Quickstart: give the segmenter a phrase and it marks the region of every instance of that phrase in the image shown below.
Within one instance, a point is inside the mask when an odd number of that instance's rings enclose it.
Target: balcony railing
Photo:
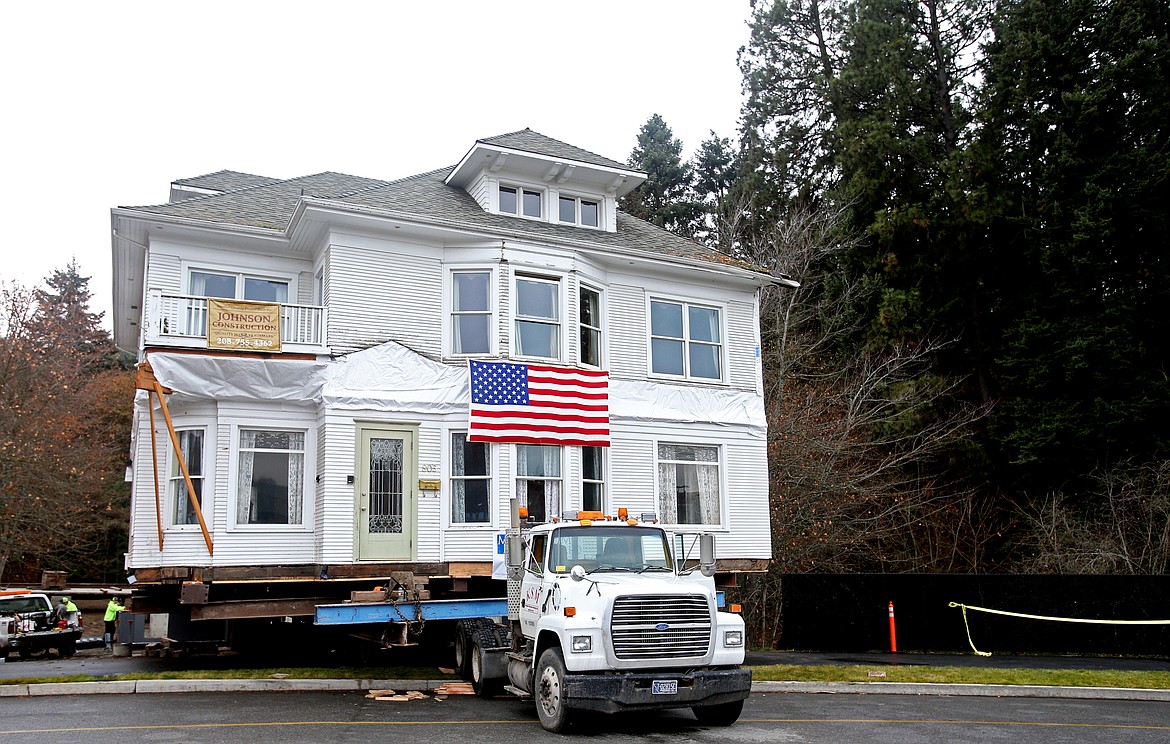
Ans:
[[[207,340],[208,297],[164,293],[158,290],[150,290],[144,323],[146,328],[145,341],[147,345],[155,345],[206,348]],[[326,309],[320,306],[281,304],[282,347],[287,351],[319,353],[325,352],[326,336]]]

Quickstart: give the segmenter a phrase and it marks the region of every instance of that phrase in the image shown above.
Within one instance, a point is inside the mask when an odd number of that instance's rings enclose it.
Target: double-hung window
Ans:
[[[579,290],[579,362],[583,365],[594,367],[602,367],[601,349],[602,341],[601,296],[599,292],[582,285]]]
[[[466,433],[452,433],[451,452],[451,522],[457,524],[484,524],[491,522],[491,483],[490,444],[483,442],[470,442]]]
[[[499,212],[538,219],[542,217],[543,212],[542,208],[543,196],[540,191],[510,186],[500,185],[498,191]]]
[[[582,469],[581,473],[582,497],[582,509],[588,511],[605,511],[605,492],[604,447],[582,447]]]
[[[513,349],[516,356],[561,359],[561,286],[559,281],[536,277],[518,276],[515,282],[516,304],[515,329]]]
[[[600,204],[596,201],[563,195],[558,199],[558,217],[560,222],[575,224],[591,227],[599,227]]]
[[[658,486],[660,513],[664,522],[668,524],[692,524],[717,525],[721,523],[719,447],[713,446],[691,445],[668,443],[658,443]]]
[[[236,520],[238,525],[299,525],[303,523],[305,488],[305,432],[240,428],[239,433]]]
[[[237,299],[259,302],[287,304],[289,295],[289,281],[235,273],[195,270],[191,270],[189,276],[188,290],[190,295],[201,298]],[[188,326],[182,330],[187,335],[199,336],[207,333],[207,308],[205,302],[190,301],[185,321]]]
[[[651,373],[688,379],[718,381],[723,379],[722,313],[720,308],[678,301],[655,299],[650,301],[651,351]]]
[[[518,504],[527,508],[529,516],[539,522],[545,522],[561,515],[562,493],[561,466],[562,460],[562,447],[553,445],[534,445],[516,444],[516,496]]]
[[[487,354],[491,351],[492,302],[491,293],[491,282],[492,272],[487,270],[459,270],[451,272],[451,353],[460,355]]]
[[[203,498],[204,488],[204,453],[205,429],[185,429],[176,431],[180,453],[190,475],[194,499],[188,489],[179,464],[179,459],[173,451],[169,469],[168,488],[172,505],[172,524],[177,525],[189,525],[198,523],[193,501],[197,498],[201,511],[207,512],[207,505]]]

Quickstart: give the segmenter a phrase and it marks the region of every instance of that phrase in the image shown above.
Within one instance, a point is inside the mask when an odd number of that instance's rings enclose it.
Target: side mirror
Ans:
[[[577,564],[571,567],[570,574],[572,580],[577,582],[581,581],[585,578],[586,574],[584,567],[579,564]]]
[[[523,539],[520,534],[507,534],[505,541],[505,560],[508,568],[518,568],[524,566],[524,544]]]
[[[714,575],[716,562],[715,555],[715,537],[713,534],[705,533],[700,536],[700,569],[703,575],[709,577]]]

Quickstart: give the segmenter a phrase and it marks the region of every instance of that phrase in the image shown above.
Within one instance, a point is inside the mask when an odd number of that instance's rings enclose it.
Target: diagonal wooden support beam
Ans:
[[[176,455],[178,464],[182,473],[194,510],[205,540],[209,555],[213,555],[213,544],[204,517],[201,506],[200,499],[195,490],[181,448],[165,398],[165,390],[159,382],[151,375],[154,393],[158,396],[159,402]],[[140,365],[139,370],[143,370]]]

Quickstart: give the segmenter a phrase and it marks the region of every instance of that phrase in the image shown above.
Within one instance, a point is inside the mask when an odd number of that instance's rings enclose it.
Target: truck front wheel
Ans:
[[[543,728],[551,732],[558,733],[562,732],[568,727],[571,717],[571,711],[566,705],[564,694],[564,686],[566,669],[560,648],[555,646],[547,649],[542,653],[537,665],[534,694],[538,716]]]
[[[728,726],[734,723],[739,718],[744,704],[743,699],[732,702],[707,706],[692,706],[692,711],[698,721],[702,724],[716,726]]]

